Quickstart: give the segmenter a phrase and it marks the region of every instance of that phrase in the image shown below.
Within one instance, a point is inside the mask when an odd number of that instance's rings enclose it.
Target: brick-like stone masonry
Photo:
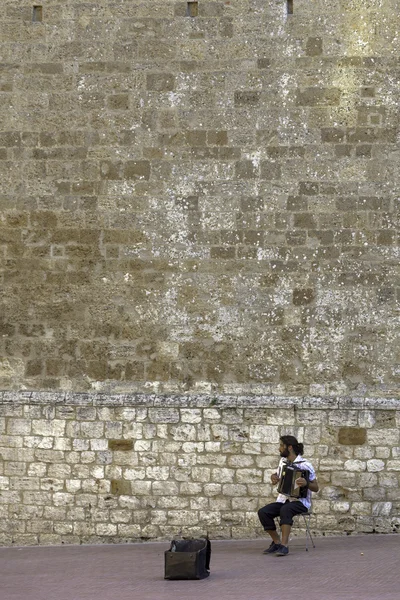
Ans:
[[[347,399],[184,396],[180,397],[35,393],[2,393],[0,408],[0,484],[0,540],[1,544],[119,543],[142,540],[168,539],[176,535],[198,535],[207,533],[213,538],[253,538],[262,534],[256,510],[276,496],[270,482],[270,475],[277,466],[279,436],[290,432],[305,442],[306,454],[317,468],[321,491],[314,496],[312,527],[320,535],[397,531],[400,526],[400,495],[399,484],[400,462],[400,412],[396,399]]]

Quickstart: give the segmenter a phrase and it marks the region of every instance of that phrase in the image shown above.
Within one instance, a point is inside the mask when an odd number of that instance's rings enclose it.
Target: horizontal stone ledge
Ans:
[[[138,393],[110,394],[94,392],[88,392],[24,391],[0,391],[0,405],[33,405],[113,407],[198,408],[252,408],[291,409],[295,411],[299,409],[330,410],[363,410],[367,409],[386,410],[400,410],[400,398],[356,397],[316,397],[312,396],[296,397],[257,395],[209,394],[148,394]]]

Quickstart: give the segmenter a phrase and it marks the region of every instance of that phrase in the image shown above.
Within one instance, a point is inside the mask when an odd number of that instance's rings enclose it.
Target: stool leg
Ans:
[[[309,536],[313,546],[315,549],[315,546],[313,538],[311,534],[310,528],[309,526],[310,516],[309,514],[307,518],[307,515],[303,514],[303,516],[306,528],[306,551],[308,551],[308,536]]]

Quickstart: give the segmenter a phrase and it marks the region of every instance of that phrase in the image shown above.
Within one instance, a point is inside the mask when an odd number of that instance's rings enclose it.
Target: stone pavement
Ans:
[[[394,600],[400,596],[398,581],[400,535],[368,535],[350,537],[316,538],[316,548],[305,552],[305,539],[295,538],[291,543],[289,557],[264,556],[261,552],[268,545],[264,539],[248,541],[212,541],[211,577],[201,581],[164,581],[164,552],[169,546],[168,542],[124,545],[0,548],[0,600],[226,600],[266,600],[274,598],[285,600]]]

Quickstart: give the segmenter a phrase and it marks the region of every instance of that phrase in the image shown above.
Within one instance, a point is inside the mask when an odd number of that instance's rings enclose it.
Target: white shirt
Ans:
[[[310,482],[316,480],[316,474],[314,469],[311,463],[300,455],[299,454],[293,462],[293,464],[301,462],[301,469],[308,470],[310,474],[309,479]],[[303,498],[289,498],[289,500],[296,500],[302,502],[308,510],[311,508],[311,499],[312,493],[309,488],[307,491],[307,496]],[[277,475],[280,477],[282,470],[284,464],[286,464],[286,459],[281,458],[278,468]],[[278,502],[285,503],[288,499],[288,497],[282,494],[279,494],[276,501]]]

